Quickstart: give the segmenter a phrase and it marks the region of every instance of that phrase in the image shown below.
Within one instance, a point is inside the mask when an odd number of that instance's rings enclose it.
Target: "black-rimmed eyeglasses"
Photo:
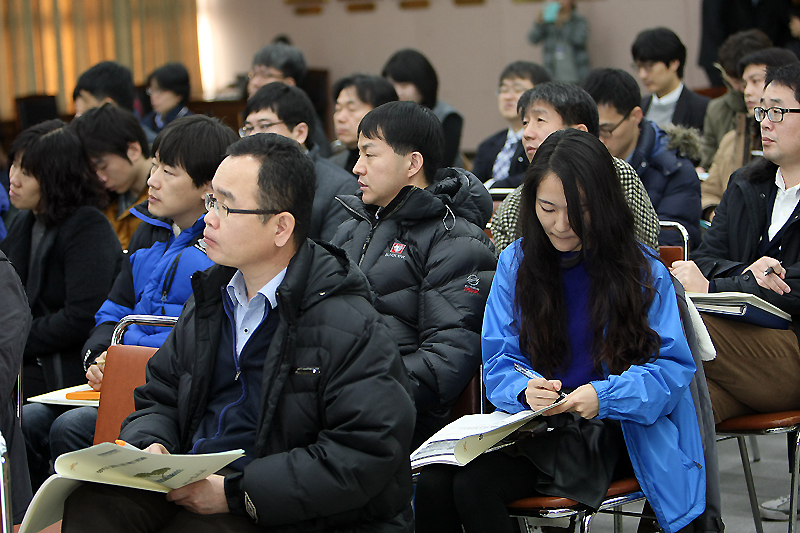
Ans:
[[[231,214],[245,214],[268,215],[276,214],[280,212],[276,210],[251,210],[230,208],[220,202],[210,193],[205,193],[205,209],[210,212],[213,209],[216,216],[222,218],[224,212],[224,217],[227,217]]]
[[[767,117],[771,123],[777,123],[782,122],[785,113],[800,113],[800,109],[796,108],[791,108],[769,107],[771,108],[756,107],[754,110],[754,117],[757,122],[761,123]]]
[[[599,129],[599,133],[601,138],[610,138],[615,130],[626,120],[627,120],[632,112],[632,110],[623,116],[623,117],[617,124],[610,128],[602,126]]]

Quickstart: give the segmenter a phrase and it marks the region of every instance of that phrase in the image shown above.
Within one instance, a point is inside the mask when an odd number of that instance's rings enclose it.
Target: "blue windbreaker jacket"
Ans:
[[[638,481],[653,509],[660,525],[669,533],[675,532],[687,525],[705,510],[705,473],[703,448],[695,409],[688,386],[696,370],[690,349],[683,333],[677,301],[670,275],[664,266],[654,258],[649,258],[657,294],[649,311],[650,326],[661,336],[661,347],[657,358],[643,365],[635,365],[618,375],[606,375],[606,379],[592,382],[599,400],[599,417],[620,420],[629,455]],[[520,350],[517,314],[513,311],[517,269],[522,258],[519,239],[502,252],[487,303],[482,332],[484,375],[488,398],[497,408],[510,413],[516,413],[527,408],[517,398],[527,385],[527,379],[513,369],[514,362],[530,368],[530,359]]]
[[[110,322],[115,323],[128,314],[145,314],[177,317],[192,293],[190,279],[193,272],[205,270],[214,263],[208,258],[200,240],[205,226],[203,215],[191,226],[175,237],[169,223],[132,208],[131,212],[145,223],[166,229],[157,233],[167,236],[165,240],[158,240],[149,247],[136,250],[130,257],[130,268],[123,269],[109,296],[95,316],[97,326]],[[161,347],[171,328],[132,325],[128,328],[123,339],[123,344]],[[135,303],[132,307],[122,302],[130,302],[130,295],[123,295],[118,292],[129,290],[131,277]]]

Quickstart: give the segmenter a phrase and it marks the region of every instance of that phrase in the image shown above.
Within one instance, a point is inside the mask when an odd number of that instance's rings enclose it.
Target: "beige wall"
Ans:
[[[505,126],[496,109],[497,77],[505,64],[518,59],[541,61],[541,49],[528,44],[527,32],[542,3],[516,3],[511,0],[486,0],[485,5],[456,7],[451,0],[431,0],[431,8],[416,10],[400,10],[397,0],[376,0],[377,9],[370,13],[348,13],[339,0],[329,0],[320,16],[298,16],[282,0],[198,0],[199,17],[207,16],[209,46],[214,58],[209,58],[201,43],[201,65],[214,74],[210,89],[224,87],[235,75],[248,70],[253,52],[280,33],[288,34],[296,45],[303,50],[310,65],[329,69],[332,81],[356,71],[378,74],[392,52],[403,47],[415,47],[427,56],[437,70],[440,81],[439,97],[459,109],[466,119],[461,148],[473,150],[482,139]],[[692,87],[705,87],[708,83],[705,73],[696,66],[700,31],[700,2],[696,0],[594,0],[578,2],[578,9],[590,22],[589,51],[592,65],[630,69],[630,45],[638,31],[661,24],[676,31],[688,48],[685,82]]]

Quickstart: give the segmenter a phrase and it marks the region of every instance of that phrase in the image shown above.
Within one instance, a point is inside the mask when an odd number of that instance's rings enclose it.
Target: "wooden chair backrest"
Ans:
[[[94,438],[94,444],[105,442],[114,442],[119,436],[121,424],[127,416],[135,410],[133,394],[134,389],[146,382],[146,366],[149,359],[158,350],[154,348],[137,346],[115,345],[108,348],[103,377],[102,387]]]

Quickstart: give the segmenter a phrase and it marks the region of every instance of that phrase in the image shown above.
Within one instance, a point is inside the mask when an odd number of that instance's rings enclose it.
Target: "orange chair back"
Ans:
[[[115,345],[109,347],[104,370],[100,401],[95,431],[94,444],[105,442],[114,442],[119,436],[121,424],[127,416],[135,410],[133,394],[134,389],[146,383],[146,366],[149,359],[158,350],[154,348],[137,346]]]

